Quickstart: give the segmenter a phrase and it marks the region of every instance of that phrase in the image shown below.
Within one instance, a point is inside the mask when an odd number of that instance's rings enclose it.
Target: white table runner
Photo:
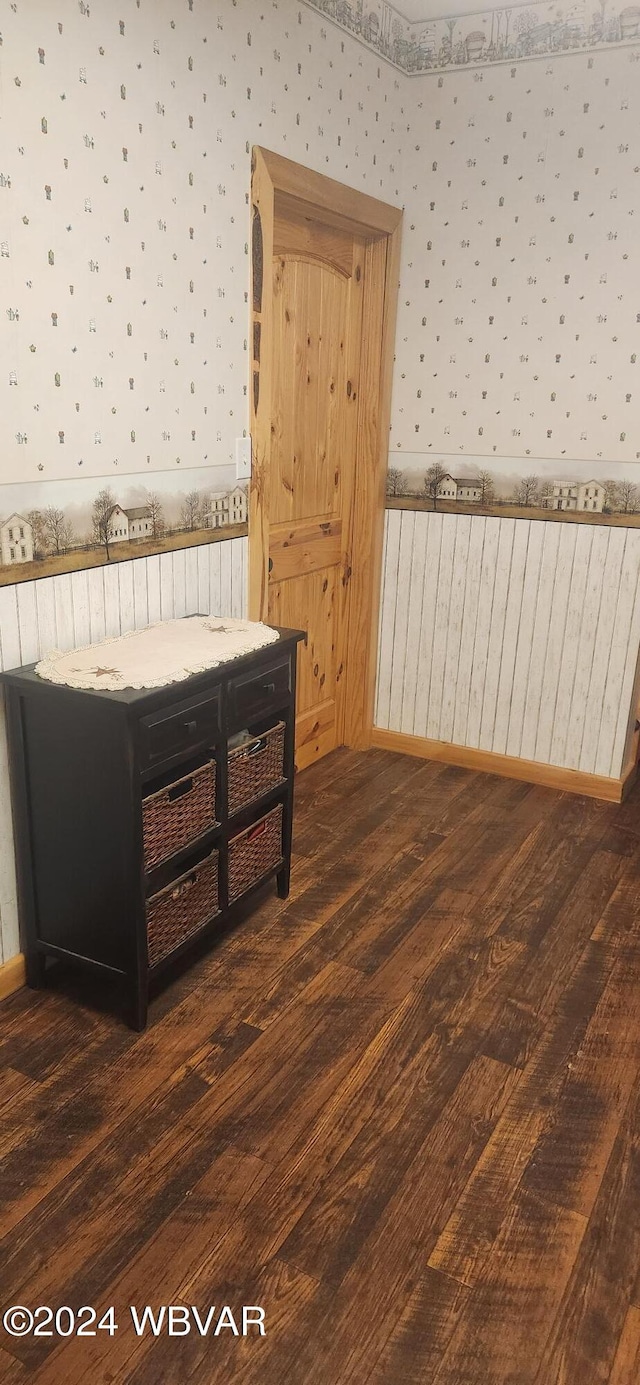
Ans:
[[[192,616],[166,621],[76,650],[65,652],[53,651],[36,665],[36,673],[48,681],[78,689],[120,691],[126,689],[154,688],[177,682],[277,641],[278,634],[263,623],[211,616]]]

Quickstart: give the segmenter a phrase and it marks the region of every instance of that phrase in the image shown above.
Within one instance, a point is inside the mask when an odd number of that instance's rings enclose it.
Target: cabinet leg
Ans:
[[[277,892],[280,899],[285,899],[289,896],[290,882],[290,868],[288,865],[283,867],[277,874],[276,878],[277,886]]]
[[[148,1009],[148,997],[146,987],[136,986],[130,993],[127,1011],[127,1020],[129,1027],[137,1032],[141,1032],[146,1028]]]
[[[27,953],[25,968],[27,985],[33,989],[39,989],[43,988],[45,984],[46,958],[43,954],[34,949]]]

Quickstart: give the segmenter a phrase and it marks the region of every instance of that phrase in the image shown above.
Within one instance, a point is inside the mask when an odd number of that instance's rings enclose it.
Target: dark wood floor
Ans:
[[[135,1036],[101,1009],[76,1004],[63,989],[18,994],[0,1008],[1,1304],[115,1306],[120,1328],[112,1338],[18,1340],[0,1332],[0,1379],[14,1385],[175,1385],[237,1382],[276,1385],[632,1385],[640,1381],[640,792],[621,808],[391,754],[339,752],[298,778],[296,860],[290,900],[268,896],[257,914],[157,997],[146,1034]],[[264,1306],[266,1338],[135,1337],[128,1305]]]

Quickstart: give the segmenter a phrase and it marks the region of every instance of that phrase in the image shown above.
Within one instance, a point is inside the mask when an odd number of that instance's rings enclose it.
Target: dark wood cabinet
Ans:
[[[146,1023],[149,985],[196,942],[231,922],[259,887],[274,876],[282,898],[289,890],[293,800],[296,646],[303,632],[278,630],[278,642],[176,684],[150,690],[78,691],[44,681],[31,666],[2,675],[6,699],[22,936],[29,985],[44,985],[48,959],[66,959],[121,979],[131,1024],[140,1030]],[[230,766],[234,779],[231,814],[228,790]]]

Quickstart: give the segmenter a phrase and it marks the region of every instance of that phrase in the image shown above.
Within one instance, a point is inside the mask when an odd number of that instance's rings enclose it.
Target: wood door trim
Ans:
[[[252,291],[251,430],[253,441],[253,467],[249,511],[249,614],[252,619],[266,619],[269,588],[270,457],[272,429],[273,317],[270,269],[274,252],[274,228],[279,208],[321,218],[323,223],[365,238],[364,314],[376,327],[363,333],[354,487],[350,536],[343,536],[342,548],[348,550],[346,636],[349,653],[342,723],[338,729],[341,742],[358,749],[370,746],[373,723],[389,426],[399,272],[402,211],[256,146],[252,158]]]
[[[259,155],[275,192],[304,214],[305,206],[310,206],[314,215],[320,215],[327,225],[334,225],[361,235],[389,235],[397,229],[402,219],[402,210],[298,164],[274,152],[255,146],[254,156]]]

